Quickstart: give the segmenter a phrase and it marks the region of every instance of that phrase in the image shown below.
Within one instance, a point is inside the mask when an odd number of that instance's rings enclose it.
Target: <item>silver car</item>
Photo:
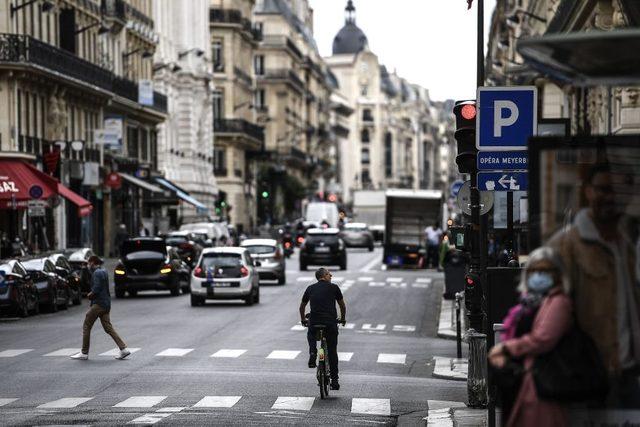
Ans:
[[[341,231],[340,236],[347,247],[365,247],[370,251],[374,251],[374,241],[373,236],[367,225],[364,223],[347,223]]]
[[[259,276],[249,253],[246,248],[234,247],[217,247],[204,249],[191,275],[190,283],[191,293],[191,306],[202,306],[209,299],[219,299],[223,300],[240,299],[244,300],[247,305],[252,305],[260,301]]]
[[[241,246],[247,249],[256,264],[259,275],[261,281],[276,281],[280,285],[286,284],[285,259],[281,244],[274,239],[247,239],[242,242]]]

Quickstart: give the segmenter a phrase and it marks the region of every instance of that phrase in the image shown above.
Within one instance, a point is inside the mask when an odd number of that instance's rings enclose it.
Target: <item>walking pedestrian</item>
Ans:
[[[436,221],[433,226],[426,227],[424,231],[426,239],[427,247],[427,251],[426,266],[427,268],[431,267],[436,268],[438,267],[438,249],[440,244],[440,240],[442,235],[442,231],[439,226],[439,225]]]
[[[115,238],[115,254],[118,256],[122,255],[121,254],[121,247],[124,242],[128,239],[129,235],[125,224],[121,223],[118,228]]]
[[[537,393],[532,369],[536,356],[550,352],[573,325],[572,301],[565,293],[566,284],[564,267],[556,251],[548,247],[542,247],[531,252],[526,268],[523,272],[520,288],[524,295],[524,300],[517,315],[512,310],[506,320],[507,333],[506,340],[492,348],[489,354],[489,363],[498,370],[510,368],[513,363],[521,363],[523,368],[519,370],[522,374],[517,390],[510,390],[502,395],[509,400],[513,398],[508,393],[516,392],[515,402],[506,402],[503,412],[503,423],[509,427],[527,427],[532,426],[560,427],[568,425],[568,417],[564,406],[557,402],[540,399]]]
[[[109,282],[108,273],[101,267],[103,263],[101,259],[96,255],[92,255],[88,260],[88,266],[92,274],[91,281],[91,291],[87,296],[91,301],[89,310],[86,314],[83,326],[83,339],[81,352],[71,356],[72,359],[87,360],[89,351],[91,330],[95,321],[99,318],[104,330],[114,341],[120,350],[118,354],[115,358],[121,360],[125,358],[131,354],[123,341],[112,326],[110,319],[110,312],[111,304],[109,290]]]

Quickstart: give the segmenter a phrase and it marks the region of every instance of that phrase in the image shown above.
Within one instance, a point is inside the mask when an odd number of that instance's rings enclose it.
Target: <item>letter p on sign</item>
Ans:
[[[506,100],[496,100],[494,103],[494,137],[502,137],[502,128],[513,125],[517,120],[519,116],[519,111],[517,106],[514,102]],[[509,111],[507,115],[503,114],[505,110]]]

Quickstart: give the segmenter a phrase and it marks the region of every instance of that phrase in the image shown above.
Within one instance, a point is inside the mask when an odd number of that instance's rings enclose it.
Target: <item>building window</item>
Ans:
[[[222,91],[213,91],[213,118],[216,120],[224,118],[224,97]]]
[[[260,89],[255,92],[255,106],[256,110],[260,111],[266,109],[266,96],[265,91],[264,89]]]
[[[224,72],[224,61],[223,48],[223,44],[221,40],[215,40],[212,44],[212,57],[214,72]]]
[[[361,134],[361,142],[364,143],[369,143],[370,141],[370,134],[368,129],[362,129]]]
[[[134,127],[127,127],[127,146],[128,156],[131,158],[138,159],[138,153],[139,155],[138,146],[138,129]]]
[[[368,187],[371,183],[370,173],[369,170],[363,170],[361,174],[362,182],[362,186],[364,187]]]
[[[254,71],[255,75],[260,76],[264,75],[264,59],[265,61],[264,55],[255,55],[254,58]]]
[[[393,142],[393,138],[391,132],[387,132],[385,136],[384,152],[385,156],[385,176],[388,178],[392,176],[393,170],[393,148],[392,146]]]
[[[369,164],[370,162],[370,152],[368,148],[362,148],[361,153],[361,163],[364,164]]]
[[[372,113],[370,109],[364,109],[362,113],[362,120],[365,122],[372,122],[374,121]]]
[[[227,176],[226,153],[226,148],[214,148],[214,174],[217,176]]]
[[[366,85],[361,85],[361,91],[359,92],[362,94],[360,95],[365,97],[368,96],[368,85],[364,84]]]

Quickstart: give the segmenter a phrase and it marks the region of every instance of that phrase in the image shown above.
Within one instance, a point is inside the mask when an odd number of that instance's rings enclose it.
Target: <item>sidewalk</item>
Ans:
[[[475,409],[467,408],[463,402],[433,401],[428,401],[429,408],[428,415],[424,420],[427,427],[439,427],[478,426],[488,426],[487,411],[482,409]]]
[[[462,381],[467,381],[468,365],[468,360],[465,358],[461,359],[435,356],[434,359],[435,366],[434,367],[433,377],[443,379]],[[455,300],[450,300],[442,299],[438,330],[438,337],[456,340],[455,305]],[[464,320],[464,314],[461,312],[461,330],[463,334],[465,329]]]

